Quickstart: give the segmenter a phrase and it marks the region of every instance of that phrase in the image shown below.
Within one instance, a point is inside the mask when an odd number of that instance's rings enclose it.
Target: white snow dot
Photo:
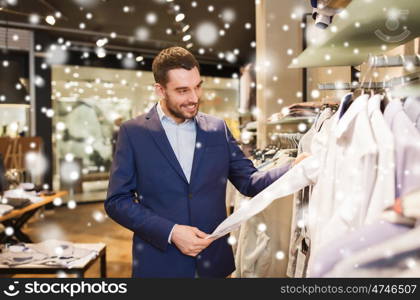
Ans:
[[[229,244],[231,245],[235,245],[237,241],[235,237],[233,236],[229,236],[228,241]]]
[[[71,209],[75,209],[77,205],[76,201],[74,200],[70,200],[67,204],[68,208]]]
[[[266,224],[262,223],[261,222],[258,226],[258,231],[262,232],[266,231],[267,227]]]
[[[14,230],[13,227],[9,227],[11,226],[5,228],[5,234],[8,236],[12,236],[14,234]]]
[[[53,203],[55,206],[59,206],[61,205],[63,201],[62,202],[62,198],[56,197],[58,198],[54,198]]]
[[[283,251],[280,251],[276,252],[276,259],[279,260],[283,260],[285,257],[285,255]]]

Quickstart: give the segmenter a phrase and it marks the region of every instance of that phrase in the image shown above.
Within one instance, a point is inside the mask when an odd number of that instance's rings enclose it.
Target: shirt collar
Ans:
[[[337,138],[341,138],[348,129],[350,125],[356,117],[361,111],[366,110],[366,116],[367,114],[367,106],[369,95],[365,94],[355,99],[347,110],[340,119],[337,114],[336,120],[337,124],[335,130]],[[345,103],[343,100],[340,105],[339,112],[341,112]],[[348,101],[348,98],[345,99]]]
[[[186,119],[183,123],[178,124],[172,117],[166,115],[163,110],[161,106],[160,101],[158,101],[157,106],[157,111],[159,118],[161,122],[166,119],[167,120],[173,123],[178,125],[185,124],[190,124],[188,123],[192,122],[194,121],[190,119]],[[195,118],[194,119],[195,121]]]

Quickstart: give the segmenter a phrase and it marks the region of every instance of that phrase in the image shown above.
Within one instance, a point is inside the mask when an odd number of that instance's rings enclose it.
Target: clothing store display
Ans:
[[[236,211],[227,219],[220,224],[210,236],[213,237],[220,237],[239,227],[241,224],[254,215],[260,212],[277,199],[298,191],[308,185],[316,183],[321,166],[324,169],[322,177],[325,182],[321,181],[324,185],[324,189],[331,189],[331,175],[338,176],[338,178],[347,176],[343,182],[354,179],[356,183],[360,182],[361,185],[368,185],[374,178],[374,176],[363,178],[356,172],[373,172],[372,170],[374,157],[363,158],[370,155],[373,156],[376,154],[376,145],[372,144],[373,136],[369,139],[365,140],[361,137],[357,138],[353,140],[346,135],[346,128],[351,133],[360,130],[370,132],[369,122],[367,112],[367,95],[356,100],[341,121],[338,117],[348,95],[346,95],[331,125],[333,129],[328,134],[328,144],[326,148],[328,155],[328,160],[318,155],[313,155],[294,167],[263,191],[249,201],[247,205],[242,207]],[[342,156],[337,156],[342,166],[348,166],[349,172],[342,172],[341,168],[336,170],[326,170],[334,173],[328,174],[325,170],[326,161],[335,165],[334,160],[330,159],[330,155],[333,155],[340,150],[343,151],[345,146],[349,147],[358,154],[351,157],[346,162],[346,157]],[[355,223],[359,222],[356,212],[367,204],[359,200],[354,201],[359,201],[359,205],[353,205],[352,201],[349,203],[342,203],[343,207],[339,212],[345,215],[346,219]],[[353,141],[353,144],[341,143],[338,149],[334,148],[337,146],[335,139],[342,137],[348,143]],[[362,197],[366,197],[364,190],[359,187],[357,191]],[[328,203],[333,196],[329,190],[325,194],[331,196],[326,200]],[[344,188],[351,189],[351,187],[343,183]],[[361,117],[356,116],[360,110],[362,113]],[[326,153],[322,150],[315,150],[319,153]],[[343,198],[341,195],[337,198],[342,202]],[[350,190],[350,194],[354,194],[354,190]],[[322,196],[322,188],[319,188],[320,192]],[[353,198],[349,195],[343,197]],[[356,220],[350,220],[353,216]],[[360,159],[361,165],[357,163]],[[371,194],[369,188],[367,193]],[[358,166],[357,170],[354,166]]]
[[[332,270],[334,266],[342,260],[360,252],[365,253],[368,248],[372,246],[404,233],[411,229],[413,227],[401,224],[396,224],[383,220],[373,224],[369,225],[352,232],[348,232],[345,236],[338,239],[322,248],[312,259],[313,262],[310,270],[309,277],[324,277],[328,272]]]
[[[235,255],[235,263],[236,269],[233,276],[237,278],[260,277],[278,277],[282,275],[282,262],[275,257],[281,245],[282,235],[278,228],[281,228],[281,222],[279,218],[282,202],[276,201],[260,213],[256,215],[242,225],[236,235],[237,239]],[[276,152],[276,157],[262,167],[258,167],[258,170],[263,171],[269,170],[273,168],[290,164],[294,158],[290,156],[290,152],[286,150],[281,150]],[[236,206],[237,207],[249,200],[241,197]]]
[[[10,244],[5,244],[0,250],[0,265],[6,265],[10,267],[21,265],[41,265],[58,266],[71,267],[76,262],[81,259],[91,258],[92,260],[94,258],[99,254],[95,251],[75,247],[72,243],[63,241],[53,240],[47,240],[43,242],[31,244],[32,243]]]
[[[14,209],[14,207],[10,205],[4,204],[0,204],[0,216],[2,216],[8,213]]]
[[[418,227],[394,235],[394,237],[383,242],[379,242],[370,248],[356,253],[336,265],[332,271],[326,274],[326,277],[404,277],[408,274],[414,277],[418,277],[419,273],[410,272],[420,263],[420,239],[418,238],[420,233],[420,227]],[[382,234],[383,230],[377,233]]]
[[[293,216],[289,266],[288,275],[292,277],[321,276],[327,272],[342,258],[341,251],[344,246],[348,248],[346,255],[392,237],[396,234],[409,230],[414,225],[413,220],[405,217],[404,222],[392,222],[385,217],[388,207],[392,206],[397,196],[419,187],[420,181],[418,175],[420,166],[411,162],[420,161],[418,150],[420,136],[404,112],[400,101],[391,101],[382,115],[381,108],[382,95],[371,96],[364,94],[353,100],[351,94],[347,94],[342,100],[337,113],[325,119],[319,132],[312,133],[321,118],[322,114],[316,120],[310,131],[301,140],[301,151],[308,146],[311,134],[310,151],[311,157],[305,159],[252,199],[243,202],[241,206],[212,233],[213,237],[221,236],[248,222],[254,222],[251,218],[261,213],[276,199],[313,184],[312,191],[308,197],[308,220],[304,220],[305,210],[296,204]],[[269,244],[269,239],[260,233],[256,245]],[[251,256],[259,257],[257,250],[263,248],[255,246]],[[253,274],[262,274],[259,270],[250,268]],[[376,236],[365,241],[363,235]],[[347,238],[342,240],[344,234]]]
[[[11,206],[15,208],[13,209],[18,209],[23,208],[31,204],[31,202],[29,199],[25,198],[9,198],[5,196],[5,197],[2,198],[1,202],[2,204],[6,204]]]
[[[308,226],[311,239],[311,256],[309,260],[308,272],[310,272],[312,257],[316,256],[318,250],[346,232],[359,227],[364,224],[369,202],[372,195],[372,187],[376,177],[375,165],[378,151],[369,120],[367,108],[368,95],[363,95],[354,100],[350,107],[342,114],[348,99],[348,94],[342,102],[339,109],[333,118],[328,139],[326,154],[320,164],[321,169],[313,189],[308,208]]]
[[[4,197],[9,204],[15,206],[15,208],[21,208],[29,204],[38,202],[42,200],[42,197],[38,196],[36,192],[34,191],[29,192],[19,188],[18,189],[8,190],[4,192]],[[10,204],[10,203],[14,203],[15,204]]]
[[[420,180],[417,169],[419,165],[411,163],[420,160],[418,144],[420,140],[420,135],[414,130],[414,126],[408,122],[407,117],[402,111],[400,102],[392,102],[386,107],[384,115],[380,112],[381,96],[373,96],[369,101],[369,112],[374,135],[379,147],[377,167],[378,175],[370,202],[366,223],[376,223],[351,233],[347,238],[327,245],[313,257],[314,265],[309,276],[318,277],[322,276],[327,272],[340,260],[346,255],[373,245],[379,241],[383,241],[409,229],[414,225],[414,220],[406,218],[391,210],[387,210],[381,214],[384,209],[392,203],[397,195],[415,185],[419,185]],[[400,133],[408,131],[412,138]],[[379,221],[378,215],[389,222]],[[409,173],[409,178],[401,175]],[[401,191],[397,194],[396,186]],[[398,184],[391,184],[396,180]]]
[[[305,277],[307,264],[309,257],[309,249],[310,239],[307,227],[307,208],[312,188],[311,186],[308,186],[294,194],[291,233],[289,248],[289,258],[287,272],[287,276],[292,277]],[[298,154],[305,152],[313,154],[318,149],[312,149],[311,146],[315,134],[319,133],[323,127],[323,123],[333,116],[333,110],[328,107],[322,111],[310,129],[302,138],[299,143]],[[323,155],[321,154],[314,154],[317,155]]]

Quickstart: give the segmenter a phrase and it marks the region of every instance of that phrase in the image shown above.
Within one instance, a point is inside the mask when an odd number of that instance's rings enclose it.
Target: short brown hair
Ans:
[[[200,70],[199,64],[193,55],[187,50],[181,47],[171,47],[163,50],[154,58],[152,66],[153,75],[154,75],[155,82],[165,86],[168,81],[168,71],[175,69],[184,68],[182,69],[190,70],[196,67]]]

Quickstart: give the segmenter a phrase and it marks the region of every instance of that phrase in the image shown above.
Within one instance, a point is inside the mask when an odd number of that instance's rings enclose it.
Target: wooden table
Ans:
[[[6,227],[12,227],[14,231],[13,235],[9,236],[4,232],[0,234],[0,243],[4,243],[14,238],[21,242],[30,243],[32,242],[30,238],[25,234],[21,230],[22,226],[41,208],[52,202],[56,198],[65,196],[67,193],[67,191],[57,191],[54,195],[48,196],[42,196],[43,199],[38,202],[29,205],[20,209],[15,209],[8,213],[0,217],[0,222]]]
[[[29,264],[11,267],[4,265],[0,265],[0,274],[57,274],[58,272],[62,272],[66,274],[73,274],[80,278],[84,278],[86,271],[98,260],[100,260],[100,277],[105,279],[107,275],[106,260],[106,245],[103,243],[90,244],[80,243],[75,243],[74,246],[77,247],[97,251],[98,255],[93,258],[84,258],[80,259],[72,264],[71,267],[58,266],[36,265]]]

